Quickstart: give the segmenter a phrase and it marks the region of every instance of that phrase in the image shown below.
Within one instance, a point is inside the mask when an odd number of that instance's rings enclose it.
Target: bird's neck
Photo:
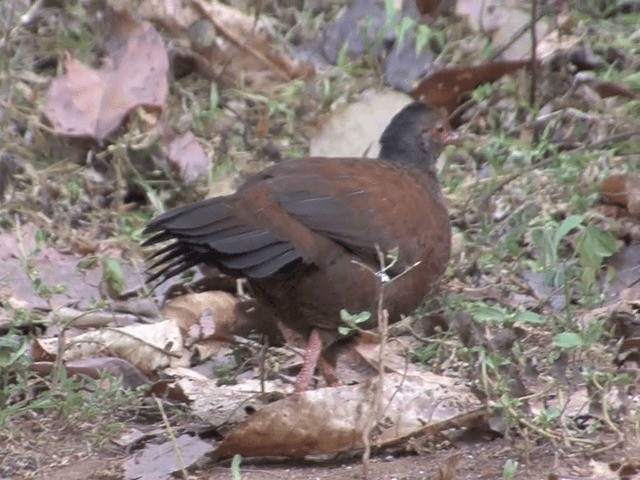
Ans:
[[[422,148],[399,142],[383,142],[380,151],[378,158],[385,161],[406,167],[418,170],[428,174],[437,180],[437,173],[435,167],[435,159],[429,158],[430,153],[426,153]]]

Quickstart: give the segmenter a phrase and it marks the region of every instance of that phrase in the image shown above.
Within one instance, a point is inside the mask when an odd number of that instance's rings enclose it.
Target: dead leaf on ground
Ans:
[[[359,157],[366,156],[372,158],[377,157],[379,150],[379,139],[387,125],[390,118],[410,102],[411,98],[405,94],[391,90],[373,91],[369,90],[362,93],[360,98],[357,102],[351,103],[326,115],[318,121],[319,128],[317,133],[311,131],[310,150],[310,156],[348,156]]]
[[[252,415],[226,435],[224,439],[213,454],[217,458],[229,457],[238,454],[245,456],[283,456],[302,457],[312,454],[331,453],[364,448],[363,434],[373,414],[372,403],[378,387],[379,377],[364,384],[320,389],[293,395],[268,405]],[[382,446],[404,440],[413,434],[434,433],[453,426],[452,422],[459,417],[479,411],[480,404],[470,390],[452,379],[428,373],[417,375],[405,375],[391,374],[385,375],[381,400],[384,416],[376,427],[377,437],[373,444]]]
[[[197,437],[184,434],[172,441],[165,442],[159,445],[153,444],[147,444],[144,449],[136,453],[124,462],[125,478],[141,480],[157,480],[170,478],[172,474],[189,467],[208,453],[213,450],[213,446]]]
[[[507,47],[501,57],[508,60],[518,60],[530,56],[531,46],[531,37],[528,31],[515,39],[516,33],[520,32],[530,21],[531,17],[529,4],[521,1],[513,1],[497,0],[485,2],[479,2],[475,0],[457,0],[455,12],[458,16],[465,17],[472,29],[482,31],[490,36],[493,46],[497,48]],[[549,30],[549,22],[545,17],[536,22],[536,30],[538,39],[542,39]]]
[[[140,386],[145,385],[149,383],[149,378],[133,365],[125,360],[114,357],[96,357],[67,362],[63,366],[69,376],[74,375],[84,375],[94,379],[99,379],[105,374],[109,374],[118,378],[121,380],[123,388],[128,389],[135,389]],[[54,367],[54,362],[35,362],[30,366],[30,370],[38,373],[41,375],[50,375]]]
[[[251,415],[271,402],[282,398],[293,391],[293,386],[279,381],[265,381],[261,383],[259,379],[249,379],[234,385],[219,385],[218,379],[205,376],[190,368],[183,367],[167,368],[164,373],[174,378],[172,384],[154,386],[154,393],[162,392],[169,392],[171,397],[188,402],[191,413],[215,427],[221,432],[231,429]]]
[[[233,330],[237,317],[236,308],[239,302],[237,298],[229,293],[221,291],[209,291],[205,292],[188,294],[169,300],[164,307],[164,317],[175,321],[187,338],[190,343],[211,339],[226,341],[231,341],[234,335]],[[206,310],[210,313],[205,314]]]
[[[601,194],[606,202],[627,208],[632,216],[640,216],[640,175],[628,174],[611,175],[602,181],[600,188]]]
[[[103,68],[97,70],[84,64],[66,52],[63,57],[64,74],[52,81],[46,95],[43,112],[58,134],[73,137],[87,137],[103,140],[116,130],[125,118],[133,109],[142,106],[160,111],[164,108],[168,90],[168,78],[169,60],[162,38],[149,22],[138,23],[127,16],[119,14],[117,19],[112,22],[114,26],[111,37],[107,42],[108,57]]]
[[[45,312],[72,304],[81,309],[88,308],[93,298],[102,298],[99,288],[102,272],[98,263],[83,269],[83,262],[86,257],[58,251],[45,242],[37,243],[40,228],[32,223],[28,223],[15,230],[0,234],[0,298],[0,302],[11,302],[16,305],[23,303],[26,308],[38,308]],[[122,260],[121,265],[124,272],[126,290],[141,287],[144,282],[136,267]],[[36,287],[49,289],[50,297],[38,291]],[[112,249],[111,254],[120,259],[121,252]],[[25,266],[26,260],[31,268],[29,273]]]
[[[460,99],[463,94],[470,92],[483,83],[492,82],[507,74],[518,70],[530,64],[529,60],[521,60],[517,61],[499,61],[476,66],[445,68],[427,75],[411,92],[411,96],[416,100],[423,101],[432,106],[445,108],[450,113],[457,107]]]
[[[431,478],[431,480],[456,480],[456,470],[459,463],[462,455],[458,453],[453,455],[446,459],[443,466],[439,467],[439,471],[437,475]]]
[[[211,167],[211,161],[193,133],[189,131],[181,135],[171,135],[165,139],[165,145],[168,163],[172,170],[176,173],[179,178],[188,183],[194,182],[202,175],[208,173]]]
[[[63,361],[68,362],[74,360],[105,356],[116,356],[129,362],[147,374],[155,373],[160,368],[171,366],[182,366],[188,364],[189,352],[184,349],[181,332],[175,322],[169,320],[151,324],[140,324],[119,328],[106,328],[90,331],[66,340]],[[58,353],[59,338],[39,338],[34,340],[33,349],[33,360],[49,360],[56,357]]]
[[[281,50],[273,40],[268,22],[262,17],[257,19],[221,2],[203,2],[196,0],[189,2],[175,2],[167,0],[128,1],[126,7],[146,19],[160,24],[176,39],[190,41],[191,54],[202,73],[232,86],[241,81],[248,82],[254,90],[267,86],[275,80],[278,83],[289,81],[295,78],[304,78],[313,74],[313,66],[298,61],[286,52]],[[123,8],[122,2],[111,0],[111,4]]]
[[[420,14],[424,15],[428,14],[429,15],[436,15],[441,6],[442,0],[416,0],[416,5]]]

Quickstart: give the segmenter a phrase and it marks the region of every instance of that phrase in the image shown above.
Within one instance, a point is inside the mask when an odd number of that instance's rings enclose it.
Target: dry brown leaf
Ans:
[[[441,5],[442,0],[416,0],[416,4],[417,8],[421,15],[436,15]]]
[[[118,16],[108,47],[109,55],[102,69],[97,70],[85,65],[67,52],[63,57],[64,74],[53,80],[47,92],[43,112],[58,134],[73,137],[87,137],[103,140],[118,128],[128,113],[140,106],[159,110],[163,110],[168,90],[168,79],[169,59],[162,39],[149,22],[136,23],[128,17]]]
[[[90,331],[67,340],[63,358],[65,362],[93,357],[116,356],[126,360],[147,374],[154,372],[161,368],[169,366],[180,366],[188,364],[189,352],[183,348],[182,336],[179,329],[173,321],[169,320],[152,324],[135,325],[119,328],[106,328]],[[33,356],[35,360],[50,360],[57,356],[59,345],[59,338],[39,338],[34,341],[33,350]]]
[[[445,68],[427,75],[414,89],[410,95],[415,99],[424,102],[432,106],[445,108],[451,113],[458,105],[458,101],[463,94],[471,91],[481,84],[494,81],[507,74],[529,65],[529,60],[520,61],[499,61],[476,66]]]
[[[121,380],[123,388],[128,389],[134,389],[138,387],[149,383],[149,378],[132,364],[122,359],[114,357],[96,357],[67,362],[63,365],[68,375],[85,375],[94,379],[99,379],[106,373],[117,377]],[[54,362],[34,362],[29,369],[42,375],[49,375],[53,370],[54,366]]]
[[[285,52],[279,51],[269,32],[268,23],[262,18],[257,19],[223,3],[195,0],[188,2],[180,2],[173,0],[146,0],[144,1],[132,1],[128,7],[144,18],[160,23],[175,37],[189,38],[197,61],[204,73],[229,83],[234,83],[241,80],[251,83],[254,89],[263,86],[273,79],[278,83],[296,78],[304,78],[313,74],[313,66],[299,62]],[[117,0],[110,0],[111,4],[118,3]],[[201,41],[203,36],[207,38],[205,42]]]
[[[379,377],[365,384],[321,389],[290,396],[277,402],[271,403],[252,415],[225,436],[213,455],[219,458],[240,454],[244,456],[286,456],[301,457],[312,454],[331,453],[363,448],[363,434],[372,414],[372,400],[378,388]],[[438,431],[443,428],[451,428],[451,421],[478,410],[479,402],[469,390],[452,379],[428,373],[417,375],[385,374],[381,402],[385,416],[378,425],[378,434],[375,443],[382,446],[404,440],[413,434]]]
[[[198,325],[199,336],[192,339],[198,341],[211,338],[224,341],[232,340],[235,323],[238,319],[236,308],[239,303],[238,299],[231,294],[221,291],[207,291],[207,292],[187,294],[172,299],[167,302],[163,311],[165,318],[173,320],[183,332],[189,332],[194,325]],[[202,320],[207,318],[203,314],[206,310],[210,310],[214,328],[202,324]]]
[[[127,479],[161,479],[170,478],[172,473],[177,472],[189,467],[213,449],[210,444],[201,440],[196,436],[184,434],[172,441],[168,441],[162,444],[147,444],[144,449],[137,452],[124,462],[124,470]]]
[[[603,180],[600,186],[601,193],[605,201],[628,209],[630,214],[634,216],[640,216],[640,175],[626,174],[609,175],[610,176]]]
[[[456,470],[461,458],[462,454],[458,453],[453,455],[446,459],[443,466],[439,467],[439,473],[431,480],[456,480]]]
[[[168,163],[172,170],[183,180],[188,183],[195,181],[202,175],[207,173],[211,167],[211,161],[193,133],[189,131],[181,135],[168,139],[166,146]]]
[[[169,385],[154,385],[154,393],[168,393],[171,398],[178,399],[189,403],[190,411],[204,421],[221,430],[228,430],[249,417],[254,411],[258,411],[270,402],[282,398],[293,391],[293,386],[289,384],[284,384],[280,381],[272,381],[268,380],[261,383],[260,379],[248,379],[234,385],[219,385],[218,379],[207,377],[189,368],[180,367],[166,369],[164,373],[176,379]]]
[[[605,98],[614,96],[618,96],[630,98],[634,98],[636,95],[629,86],[623,83],[619,82],[596,80],[591,85],[598,93],[602,98]]]

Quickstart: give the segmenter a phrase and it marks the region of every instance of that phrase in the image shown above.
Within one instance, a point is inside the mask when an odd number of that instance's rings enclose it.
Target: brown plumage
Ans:
[[[326,379],[333,384],[331,346],[339,339],[340,309],[354,313],[369,311],[373,314],[365,329],[374,326],[380,268],[376,246],[383,252],[397,251],[397,260],[385,273],[391,280],[383,283],[383,300],[391,322],[411,313],[430,291],[445,269],[450,255],[451,233],[447,212],[436,176],[435,163],[445,144],[454,140],[437,112],[420,103],[412,103],[396,114],[382,136],[379,159],[349,158],[305,158],[275,165],[250,178],[232,195],[216,197],[168,211],[151,221],[144,232],[156,232],[145,244],[172,241],[155,254],[154,272],[149,281],[164,280],[200,263],[214,266],[233,277],[246,277],[259,303],[270,310],[290,327],[310,339],[305,361],[296,385],[297,391],[306,389],[319,358]]]

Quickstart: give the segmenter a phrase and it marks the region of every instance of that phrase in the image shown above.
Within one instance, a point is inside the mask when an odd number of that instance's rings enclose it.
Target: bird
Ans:
[[[341,309],[350,313],[371,312],[371,318],[357,327],[367,329],[376,327],[379,299],[391,323],[411,314],[434,288],[447,268],[451,249],[451,229],[447,209],[437,176],[436,161],[446,145],[458,143],[458,138],[439,111],[421,102],[411,102],[393,117],[380,138],[380,152],[377,158],[337,157],[311,157],[277,163],[247,178],[235,193],[206,199],[166,211],[150,221],[142,233],[151,235],[142,245],[167,244],[151,255],[148,283],[160,283],[201,263],[236,278],[245,277],[258,304],[308,340],[302,366],[294,385],[295,393],[308,390],[317,366],[329,386],[340,385],[335,369],[337,347],[341,342]]]

